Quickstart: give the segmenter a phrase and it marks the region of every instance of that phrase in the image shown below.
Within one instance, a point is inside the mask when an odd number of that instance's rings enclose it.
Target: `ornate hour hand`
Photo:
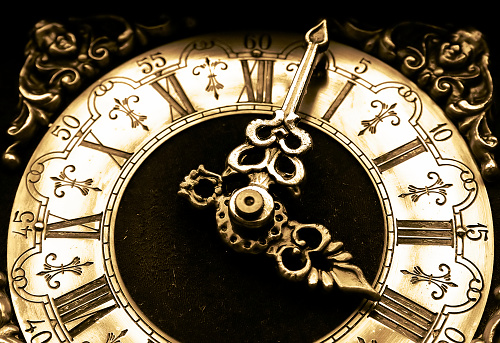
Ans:
[[[306,131],[297,127],[300,117],[296,114],[306,90],[320,52],[326,50],[328,43],[326,20],[308,31],[305,37],[308,46],[295,75],[282,107],[275,111],[273,118],[267,120],[257,119],[250,122],[246,129],[246,142],[235,148],[227,157],[226,168],[222,175],[207,171],[201,164],[196,170],[192,170],[180,185],[179,194],[188,198],[193,205],[199,208],[214,206],[216,210],[217,230],[224,241],[236,251],[256,254],[264,252],[275,259],[280,273],[285,278],[295,281],[307,280],[308,285],[314,289],[320,282],[327,291],[337,286],[340,290],[360,293],[371,300],[379,299],[379,295],[366,280],[360,268],[349,263],[352,258],[351,254],[343,249],[343,243],[333,240],[328,229],[319,224],[302,224],[288,219],[284,204],[269,192],[269,185],[274,184],[287,188],[297,197],[300,193],[299,186],[305,175],[305,170],[299,156],[312,147],[312,139]],[[231,191],[230,180],[236,175],[247,177],[248,185]],[[209,196],[202,196],[197,192],[202,183],[210,185],[214,192]],[[246,162],[249,155],[260,157],[258,162],[253,164]],[[286,171],[281,169],[284,159],[289,161]],[[267,132],[264,138],[262,132]]]

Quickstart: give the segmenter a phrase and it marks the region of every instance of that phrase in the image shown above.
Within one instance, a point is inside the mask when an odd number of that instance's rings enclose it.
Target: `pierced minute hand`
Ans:
[[[308,45],[307,49],[301,60],[300,64],[285,99],[281,109],[284,113],[286,121],[291,116],[296,116],[296,113],[301,103],[315,66],[318,60],[319,53],[325,51],[328,46],[328,35],[327,31],[326,20],[323,21],[308,31],[305,36],[306,41]]]
[[[296,127],[300,118],[297,113],[318,60],[319,54],[327,49],[328,45],[328,37],[326,23],[324,19],[322,22],[308,31],[305,36],[305,39],[308,44],[306,51],[303,56],[281,108],[275,111],[275,117],[271,120],[262,120],[258,119],[253,121],[247,126],[246,135],[253,145],[260,147],[267,147],[276,141],[281,146],[281,150],[286,154],[290,156],[300,155],[311,148],[312,144],[311,138],[307,132]],[[300,140],[300,145],[297,147],[290,147],[286,142],[284,137],[291,134]],[[259,128],[266,127],[276,127],[272,132],[272,135],[267,138],[263,138],[258,135]]]

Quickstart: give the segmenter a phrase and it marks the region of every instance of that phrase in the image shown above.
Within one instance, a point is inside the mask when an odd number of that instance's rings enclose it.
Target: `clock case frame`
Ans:
[[[83,90],[100,76],[126,60],[155,46],[213,29],[205,22],[189,16],[182,16],[165,19],[160,17],[154,25],[146,25],[114,15],[93,15],[85,18],[58,20],[41,20],[32,28],[25,50],[25,59],[19,73],[19,100],[16,117],[11,123],[2,139],[4,172],[8,169],[20,169],[40,139],[64,108]],[[356,47],[386,62],[408,77],[433,98],[462,133],[486,180],[491,181],[488,188],[498,195],[498,169],[494,154],[497,147],[497,139],[491,129],[495,122],[493,83],[489,65],[490,51],[486,40],[481,32],[470,28],[444,27],[412,21],[391,24],[384,27],[366,27],[353,20],[330,20],[330,38]],[[0,339],[10,342],[23,342],[9,298],[5,266],[0,273]],[[500,307],[496,298],[499,292],[496,288],[489,297],[487,306],[477,333],[477,342],[493,342],[500,320]],[[457,58],[443,58],[443,46],[455,44],[462,49],[458,53],[467,52],[467,63],[460,63]],[[494,273],[492,287],[500,285],[499,273]],[[496,202],[493,196],[492,207],[494,212]],[[9,176],[17,171],[8,171]]]

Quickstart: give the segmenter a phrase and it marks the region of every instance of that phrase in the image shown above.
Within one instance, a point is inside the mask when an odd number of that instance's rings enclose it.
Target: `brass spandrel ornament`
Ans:
[[[40,114],[51,127],[27,164],[11,213],[5,286],[9,285],[11,299],[1,292],[2,313],[0,338],[8,342],[165,342],[182,341],[458,342],[493,342],[499,317],[483,318],[483,333],[476,332],[490,292],[493,269],[494,234],[491,209],[482,177],[493,178],[498,170],[492,153],[497,141],[488,128],[487,118],[491,113],[492,85],[487,66],[487,48],[476,31],[457,31],[447,44],[438,29],[423,35],[423,49],[400,48],[400,25],[387,31],[363,31],[351,25],[340,26],[345,37],[355,37],[369,51],[398,66],[414,83],[372,55],[332,41],[335,24],[322,20],[304,36],[266,32],[209,34],[172,42],[139,55],[97,79],[56,118],[57,111],[37,102],[21,83],[22,112],[10,132],[31,132]],[[51,98],[58,98],[77,73],[86,78],[101,56],[117,54],[147,31],[154,36],[165,31],[141,29],[113,17],[113,21],[125,24],[125,32],[97,49],[52,74]],[[76,36],[55,22],[37,26],[39,45],[52,39],[62,51],[71,50]],[[3,156],[12,163],[19,143],[15,143]],[[11,306],[16,310],[17,322],[13,322]],[[49,65],[50,61],[42,58],[38,66]],[[31,135],[14,135],[22,141]]]

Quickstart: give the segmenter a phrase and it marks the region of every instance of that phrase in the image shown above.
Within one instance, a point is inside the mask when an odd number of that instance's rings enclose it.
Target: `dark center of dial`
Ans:
[[[165,333],[182,342],[217,341],[300,342],[317,340],[326,335],[348,318],[365,301],[362,296],[338,291],[326,292],[282,279],[266,257],[240,254],[225,245],[217,233],[213,210],[196,210],[184,199],[177,196],[178,185],[187,172],[202,163],[208,169],[220,172],[226,158],[233,148],[242,143],[246,126],[254,117],[247,114],[208,120],[181,132],[166,142],[149,156],[129,182],[121,201],[115,225],[115,245],[117,262],[124,285],[143,313]],[[280,194],[280,199],[296,220],[305,223],[320,223],[329,229],[333,238],[344,243],[370,283],[374,280],[378,272],[384,245],[384,219],[379,198],[367,173],[348,150],[325,133],[306,127],[313,139],[314,148],[303,157],[307,175],[300,198],[296,199]],[[265,215],[266,208],[264,196],[254,189],[245,189],[234,197],[235,212],[243,218],[254,220]]]

